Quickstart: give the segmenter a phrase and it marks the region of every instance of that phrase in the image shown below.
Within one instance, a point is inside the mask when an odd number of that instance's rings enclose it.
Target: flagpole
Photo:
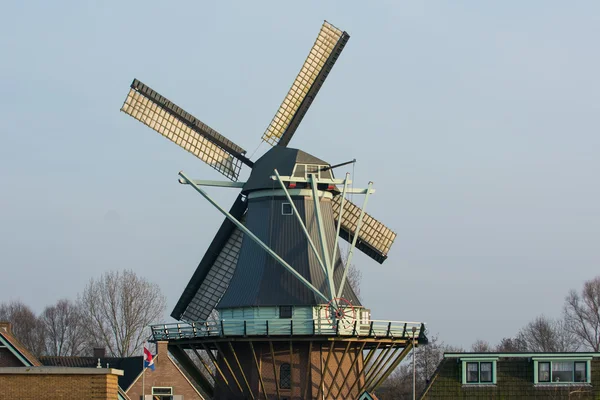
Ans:
[[[142,399],[145,400],[145,368],[144,352],[143,350],[142,365],[143,366],[142,373],[142,384],[143,388]],[[145,348],[146,343],[144,341],[143,348],[144,350]]]

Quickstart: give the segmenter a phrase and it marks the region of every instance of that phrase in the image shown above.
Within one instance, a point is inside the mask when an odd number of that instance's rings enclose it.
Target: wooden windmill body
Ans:
[[[122,110],[187,150],[229,178],[231,182],[193,180],[180,171],[180,182],[191,186],[213,205],[225,218],[171,315],[182,323],[152,326],[154,340],[168,340],[170,352],[207,395],[215,399],[267,399],[358,398],[362,392],[376,389],[416,343],[426,343],[423,323],[373,321],[347,281],[348,269],[355,247],[382,264],[397,235],[365,212],[368,196],[374,192],[371,182],[366,189],[351,188],[348,174],[342,179],[335,179],[333,172],[336,166],[288,145],[299,124],[348,40],[348,34],[325,22],[299,74],[263,137],[273,147],[255,162],[246,157],[244,150],[141,82],[134,80]],[[231,188],[241,191],[232,206],[224,209],[203,190],[206,185]],[[347,259],[344,263],[338,243],[340,237],[351,243]],[[253,168],[246,183],[237,181],[242,165]],[[365,196],[362,208],[345,198],[351,193]]]

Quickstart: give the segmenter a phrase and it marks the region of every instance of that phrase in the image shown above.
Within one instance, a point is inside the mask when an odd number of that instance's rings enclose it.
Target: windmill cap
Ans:
[[[276,168],[281,176],[292,176],[296,164],[312,165],[329,166],[330,164],[301,150],[280,146],[276,146],[271,149],[255,162],[250,177],[242,189],[242,194],[247,194],[253,191],[279,189],[279,184],[271,179]],[[331,171],[328,175],[331,176]]]

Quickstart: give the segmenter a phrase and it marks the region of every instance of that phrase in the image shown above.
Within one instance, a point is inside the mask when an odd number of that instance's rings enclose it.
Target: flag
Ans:
[[[144,368],[150,368],[154,372],[155,368],[153,357],[151,352],[144,345],[143,349],[144,355]]]

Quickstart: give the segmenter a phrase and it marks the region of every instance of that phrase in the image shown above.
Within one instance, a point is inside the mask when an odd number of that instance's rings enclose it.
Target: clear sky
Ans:
[[[490,2],[462,1],[166,2],[7,1],[0,15],[0,302],[19,298],[37,311],[63,297],[75,298],[89,279],[107,270],[128,268],[160,284],[172,309],[223,218],[193,190],[177,183],[177,171],[184,170],[195,178],[222,179],[218,173],[119,110],[135,76],[252,153],[303,62],[324,19],[349,32],[350,41],[290,144],[336,164],[356,157],[355,183],[364,185],[372,179],[378,192],[369,201],[368,211],[399,234],[387,262],[380,265],[361,254],[354,259],[363,273],[362,296],[376,319],[423,321],[448,344],[468,346],[478,338],[495,343],[540,314],[559,316],[566,292],[600,273],[600,157],[600,52],[600,3],[595,1],[565,2],[542,0]],[[211,194],[228,207],[237,193],[226,189],[212,189]],[[267,150],[264,143],[254,157]]]

